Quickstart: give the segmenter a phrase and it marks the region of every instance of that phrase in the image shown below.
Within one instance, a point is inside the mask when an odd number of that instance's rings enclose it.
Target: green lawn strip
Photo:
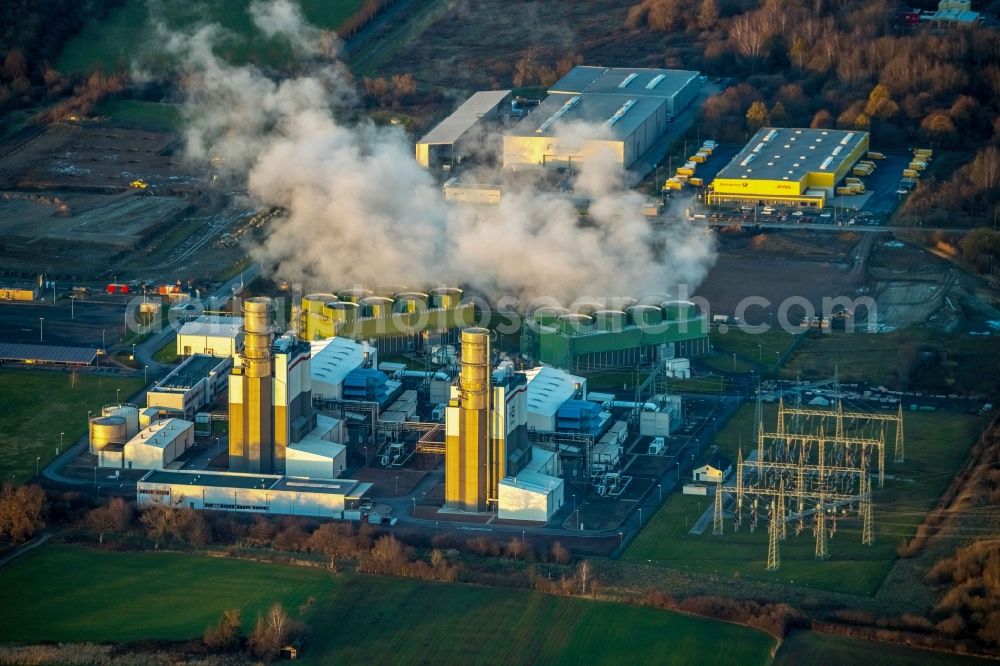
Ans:
[[[720,372],[733,373],[748,373],[756,368],[754,365],[738,355],[734,358],[733,354],[719,354],[701,359],[704,364]]]
[[[98,412],[103,405],[115,402],[118,388],[123,402],[143,387],[142,379],[112,377],[81,372],[38,370],[0,370],[0,404],[5,405],[0,411],[0,479],[9,481],[13,472],[15,483],[22,483],[35,474],[37,456],[39,467],[44,467],[55,455],[63,431],[63,448],[73,445],[87,431],[87,411]]]
[[[755,334],[736,328],[732,328],[721,334],[717,329],[710,330],[710,340],[715,350],[730,354],[735,353],[750,361],[754,361],[769,366],[774,366],[777,354],[785,353],[795,339],[793,335],[780,330],[776,330]]]
[[[153,354],[153,360],[159,363],[166,364],[171,364],[176,363],[179,359],[177,352],[177,343],[176,336],[172,336],[158,351]]]
[[[182,124],[180,110],[177,105],[149,101],[126,99],[119,99],[106,101],[99,104],[92,113],[96,116],[106,117],[110,123],[120,126],[126,126],[158,131],[178,131]]]

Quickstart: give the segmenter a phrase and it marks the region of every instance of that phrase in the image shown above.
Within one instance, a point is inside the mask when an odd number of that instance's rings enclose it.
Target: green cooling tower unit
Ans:
[[[669,301],[658,305],[633,305],[625,310],[598,310],[585,314],[558,312],[551,308],[536,311],[526,324],[522,336],[522,353],[543,363],[574,372],[583,372],[639,366],[655,362],[663,358],[700,356],[709,352],[707,316],[697,312],[696,305],[685,301]]]

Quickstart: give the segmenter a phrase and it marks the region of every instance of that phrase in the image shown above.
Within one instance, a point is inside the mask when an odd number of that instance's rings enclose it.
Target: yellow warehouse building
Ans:
[[[867,152],[869,145],[868,132],[818,129],[762,128],[738,154],[717,175],[708,188],[707,204],[720,204],[781,205],[824,207],[827,199],[834,196],[836,185],[851,173],[852,168]]]

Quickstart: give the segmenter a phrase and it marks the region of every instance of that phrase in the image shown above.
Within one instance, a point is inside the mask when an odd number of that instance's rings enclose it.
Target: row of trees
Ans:
[[[359,571],[452,582],[463,576],[476,577],[475,567],[466,567],[468,557],[566,566],[572,562],[571,552],[558,542],[541,551],[517,536],[503,543],[481,536],[465,539],[444,533],[432,536],[417,533],[407,534],[405,540],[367,523],[325,522],[298,517],[270,517],[196,511],[167,505],[152,505],[137,511],[135,505],[121,498],[112,498],[107,503],[86,512],[77,522],[94,534],[99,544],[123,548],[136,544],[135,537],[141,535],[150,541],[155,549],[167,546],[203,547],[209,545],[219,545],[241,550],[273,549],[287,553],[320,554],[336,569],[342,562],[355,562]],[[506,583],[524,587],[533,587],[533,577],[521,579],[514,578]]]
[[[942,173],[940,178],[932,177],[923,179],[916,191],[910,195],[901,210],[904,216],[920,219],[924,226],[952,226],[953,222],[967,223],[978,220],[994,225],[1000,217],[1000,146],[988,145],[979,149],[971,160],[949,172]],[[994,266],[998,251],[994,237],[989,234],[978,234],[970,237],[962,246],[963,258],[982,272],[987,272]]]
[[[819,113],[819,125],[833,121],[835,125],[875,131],[894,143],[916,138],[939,141],[943,145],[971,142],[994,135],[1000,71],[996,63],[1000,53],[1000,38],[994,30],[956,30],[937,33],[903,27],[897,20],[898,4],[889,0],[830,2],[811,0],[766,0],[761,3],[702,0],[694,12],[678,0],[641,0],[629,10],[625,23],[628,28],[667,33],[663,41],[669,50],[685,48],[688,67],[722,75],[737,75],[747,81],[755,99],[744,99],[738,114],[743,117],[752,102],[759,101],[770,110],[780,103],[789,117],[780,112],[773,123],[789,119],[798,124],[809,124]],[[738,118],[731,113],[713,129],[723,130]]]

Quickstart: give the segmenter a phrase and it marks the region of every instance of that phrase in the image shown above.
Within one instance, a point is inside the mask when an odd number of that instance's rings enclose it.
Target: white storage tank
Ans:
[[[125,419],[126,425],[126,434],[128,438],[133,437],[140,430],[139,408],[137,405],[129,403],[106,405],[102,410],[102,416],[119,416]]]

